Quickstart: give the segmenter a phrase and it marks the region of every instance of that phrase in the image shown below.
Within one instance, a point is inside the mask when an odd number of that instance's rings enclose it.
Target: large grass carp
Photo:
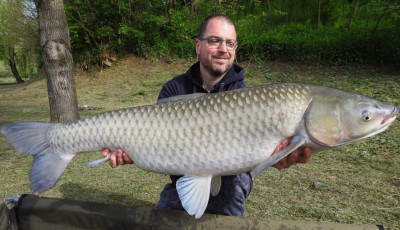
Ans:
[[[128,153],[136,166],[142,169],[158,173],[177,175],[185,175],[177,181],[178,194],[186,211],[197,218],[202,217],[210,196],[218,194],[221,184],[221,176],[250,172],[254,178],[298,147],[311,147],[314,153],[330,148],[341,146],[382,132],[396,119],[399,109],[392,104],[356,94],[331,88],[302,84],[274,84],[213,94],[180,96],[166,100],[156,105],[143,106],[112,111],[92,116],[72,122],[64,123],[21,122],[4,125],[1,130],[11,145],[18,151],[35,157],[30,174],[30,185],[32,192],[42,193],[55,185],[74,156],[83,152],[99,150],[105,147],[115,148],[119,147]],[[274,148],[287,137],[293,137],[289,147],[273,155]]]

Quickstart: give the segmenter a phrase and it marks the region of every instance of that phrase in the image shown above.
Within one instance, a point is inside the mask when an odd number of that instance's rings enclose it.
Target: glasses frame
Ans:
[[[238,44],[237,40],[233,39],[225,39],[225,40],[219,37],[215,36],[208,36],[210,37],[198,38],[201,41],[207,41],[208,45],[212,46],[214,45],[209,44],[211,39],[213,38],[218,39],[219,43],[219,45],[217,46],[214,47],[217,48],[221,46],[224,41],[225,41],[227,50],[233,51],[237,49],[238,45]],[[235,46],[233,47],[228,46],[228,43],[226,42],[234,42]]]

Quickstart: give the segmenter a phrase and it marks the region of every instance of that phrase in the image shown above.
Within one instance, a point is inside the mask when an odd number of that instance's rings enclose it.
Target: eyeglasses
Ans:
[[[211,48],[218,48],[225,40],[227,49],[228,50],[232,51],[236,49],[238,44],[236,40],[232,39],[223,40],[222,38],[214,36],[209,36],[211,37],[199,38],[200,41],[202,41],[206,40],[208,44]]]

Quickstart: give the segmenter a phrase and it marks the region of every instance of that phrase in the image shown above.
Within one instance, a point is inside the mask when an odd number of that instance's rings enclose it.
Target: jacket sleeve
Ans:
[[[170,97],[177,95],[176,89],[175,88],[171,81],[169,81],[163,85],[161,90],[160,92],[157,100],[158,100]]]
[[[244,82],[246,81],[242,80],[238,82],[238,88],[248,88],[249,86]]]
[[[163,85],[158,97],[158,100],[170,97],[191,93],[190,87],[191,83],[192,82],[187,80],[186,74],[182,74],[175,77],[170,80]]]

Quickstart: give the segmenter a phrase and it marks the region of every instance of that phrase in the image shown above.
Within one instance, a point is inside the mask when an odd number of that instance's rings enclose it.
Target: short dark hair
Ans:
[[[202,38],[204,35],[207,28],[208,22],[213,19],[215,18],[219,18],[223,19],[230,24],[234,26],[235,30],[236,30],[234,22],[233,23],[232,19],[225,15],[221,14],[214,14],[205,18],[200,25],[198,32],[198,38]]]

